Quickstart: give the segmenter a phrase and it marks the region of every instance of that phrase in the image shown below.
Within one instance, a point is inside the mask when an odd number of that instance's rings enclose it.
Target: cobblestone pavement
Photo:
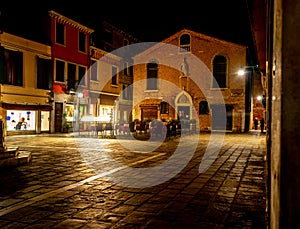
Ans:
[[[126,139],[109,139],[65,137],[54,135],[9,136],[5,139],[7,146],[16,146],[31,151],[33,158],[31,164],[12,168],[0,169],[0,228],[141,228],[266,228],[265,210],[266,208],[265,135],[249,133],[239,134],[227,133],[224,139],[222,147],[217,157],[205,172],[199,172],[199,165],[207,147],[211,134],[204,134],[173,138],[160,144],[155,141],[134,141]],[[180,138],[183,143],[183,152],[194,139],[200,140],[195,151],[185,165],[179,162],[186,160],[183,153],[173,166],[158,169],[162,176],[172,175],[174,169],[183,167],[175,175],[152,186],[139,187],[140,184],[150,184],[156,174],[143,176],[149,168],[155,168],[170,159],[180,144]],[[132,174],[129,168],[136,169]],[[128,149],[129,144],[132,148]]]

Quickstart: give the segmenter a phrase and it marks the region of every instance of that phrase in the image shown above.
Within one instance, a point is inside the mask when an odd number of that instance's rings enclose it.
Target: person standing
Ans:
[[[264,118],[263,117],[260,121],[261,134],[262,133],[264,132],[265,122]]]
[[[258,124],[258,118],[256,117],[255,116],[254,123],[255,130],[257,130]]]

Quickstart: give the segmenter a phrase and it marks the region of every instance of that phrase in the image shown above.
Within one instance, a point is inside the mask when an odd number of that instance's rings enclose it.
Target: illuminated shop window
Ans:
[[[22,131],[35,130],[36,117],[35,116],[35,111],[17,110],[7,110],[7,119],[6,117],[7,125],[7,131]]]
[[[66,116],[66,120],[67,122],[71,122],[75,121],[74,116],[74,105],[68,104],[66,104],[65,111]]]
[[[99,116],[99,120],[103,122],[111,122],[113,117],[113,107],[111,106],[100,106],[99,112],[100,110]]]

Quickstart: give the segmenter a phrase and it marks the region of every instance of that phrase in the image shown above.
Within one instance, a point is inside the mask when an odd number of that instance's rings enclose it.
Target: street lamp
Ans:
[[[258,71],[259,70],[258,65],[254,65],[256,66],[244,66],[240,68],[237,74],[240,76],[246,76],[245,79],[246,83],[245,81],[245,126],[244,131],[247,132],[249,131],[250,127],[250,121],[252,109],[253,99],[253,85],[254,81],[253,79],[254,75],[254,71]]]

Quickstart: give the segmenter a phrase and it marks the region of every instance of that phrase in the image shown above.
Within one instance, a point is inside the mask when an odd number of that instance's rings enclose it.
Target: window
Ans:
[[[38,57],[37,58],[37,80],[36,78],[37,84],[37,88],[41,89],[50,90],[52,89],[52,61],[49,59],[45,59]]]
[[[64,81],[65,66],[65,62],[58,60],[56,60],[56,76],[55,80],[57,81],[64,82],[65,80]]]
[[[201,101],[199,104],[199,114],[209,114],[209,110],[208,103],[207,101]]]
[[[168,114],[169,112],[169,104],[166,102],[161,102],[160,105],[160,113],[163,114]]]
[[[213,75],[215,80],[213,80],[213,88],[226,88],[227,86],[227,61],[226,57],[221,55],[216,55],[213,61]]]
[[[122,98],[125,100],[131,100],[132,98],[132,86],[129,86],[123,85],[122,96],[123,94]]]
[[[56,38],[55,42],[58,44],[65,45],[65,26],[62,24],[58,22],[56,22],[56,32],[55,37],[56,35],[55,39]]]
[[[68,75],[67,82],[67,90],[71,90],[71,89],[75,90],[76,88],[76,65],[71,63],[68,63],[68,67],[67,72],[68,72],[67,77]]]
[[[18,86],[22,86],[23,84],[23,54],[22,52],[9,50],[2,47],[0,47],[0,83],[13,85]]]
[[[123,74],[126,76],[128,76],[128,62],[124,62],[123,65]]]
[[[107,29],[105,29],[103,35],[103,40],[108,43],[111,44],[113,43],[113,32],[111,30]]]
[[[78,66],[78,81],[80,85],[86,85],[85,81],[87,80],[84,78],[86,71],[86,67],[82,66]]]
[[[79,51],[86,53],[86,34],[82,33],[84,32],[79,32]]]
[[[181,34],[180,41],[180,52],[190,52],[190,35],[188,34],[183,34],[182,36]]]
[[[91,64],[92,64],[90,67],[90,76],[91,80],[97,81],[98,79],[98,73],[97,75],[98,69],[97,71],[98,67],[98,62],[93,60],[92,60]]]
[[[158,68],[158,64],[154,62],[151,62],[147,64],[147,90],[157,90],[157,82]]]
[[[117,85],[117,67],[113,66],[112,67],[112,85]]]
[[[129,68],[129,76],[133,76],[133,66],[132,64]]]

